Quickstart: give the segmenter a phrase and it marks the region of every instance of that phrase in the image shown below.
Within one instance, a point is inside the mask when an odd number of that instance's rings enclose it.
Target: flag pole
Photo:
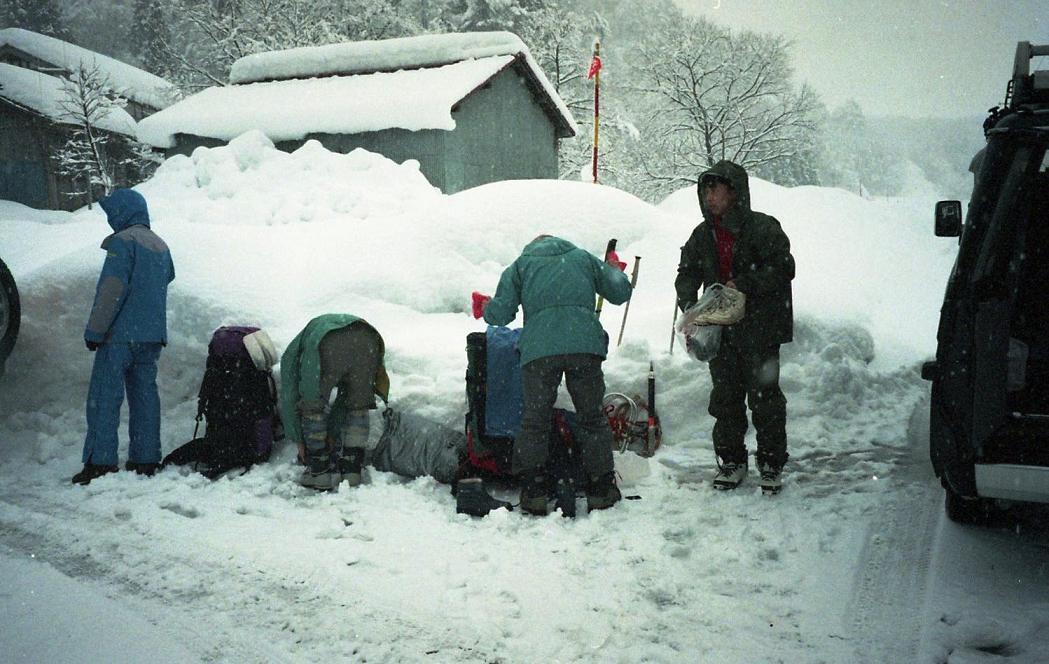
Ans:
[[[599,135],[599,110],[600,76],[601,63],[600,56],[600,42],[595,40],[593,58],[591,66],[591,70],[594,78],[594,114],[593,123],[594,127],[593,142],[592,167],[592,180],[595,185],[598,181],[598,157]]]

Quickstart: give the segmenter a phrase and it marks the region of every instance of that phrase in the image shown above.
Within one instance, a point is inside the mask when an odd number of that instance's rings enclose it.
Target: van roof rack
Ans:
[[[1034,103],[1045,102],[1049,103],[1049,70],[1037,70],[1031,73],[1030,62],[1034,57],[1043,56],[1049,56],[1049,45],[1035,45],[1026,41],[1021,41],[1017,44],[1012,77],[1008,84],[1004,107],[1008,109],[1014,109],[1021,105]]]

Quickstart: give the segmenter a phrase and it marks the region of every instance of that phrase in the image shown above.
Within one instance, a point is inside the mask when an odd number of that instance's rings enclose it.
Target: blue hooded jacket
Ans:
[[[175,278],[173,262],[167,244],[151,230],[146,200],[139,193],[129,189],[119,189],[99,202],[114,233],[106,238],[101,245],[107,254],[97,285],[94,303],[84,335],[86,342],[166,342],[166,301],[168,284]]]

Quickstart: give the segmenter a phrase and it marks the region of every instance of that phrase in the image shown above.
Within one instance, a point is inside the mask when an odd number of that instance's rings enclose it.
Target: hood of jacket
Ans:
[[[705,177],[710,176],[717,177],[728,181],[736,193],[737,199],[734,207],[724,215],[721,224],[734,234],[738,234],[743,223],[751,211],[748,174],[744,168],[728,160],[721,160],[699,175],[697,182],[697,194],[704,220],[711,221],[712,216],[706,207],[702,193],[702,183]]]
[[[132,189],[118,189],[98,202],[107,215],[107,220],[114,233],[119,232],[131,226],[136,225],[150,226],[148,210],[146,201],[142,195]]]
[[[568,241],[554,236],[546,236],[534,240],[524,247],[522,251],[522,255],[529,256],[557,256],[565,254],[577,248],[575,245]]]

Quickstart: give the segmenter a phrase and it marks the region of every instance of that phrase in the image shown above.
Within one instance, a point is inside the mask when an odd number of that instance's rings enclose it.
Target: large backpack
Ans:
[[[520,431],[523,408],[523,385],[518,344],[522,330],[489,326],[486,332],[468,333],[467,338],[467,360],[466,387],[468,410],[465,423],[467,454],[460,468],[459,478],[476,476],[511,477],[514,440]],[[580,485],[584,474],[580,463],[573,452],[574,413],[555,408],[551,424],[548,469],[554,478],[572,479],[573,484]]]
[[[213,479],[234,468],[249,468],[254,464],[268,460],[274,441],[283,439],[283,432],[278,413],[276,387],[270,370],[279,357],[266,333],[255,327],[225,326],[214,331],[209,344],[205,371],[198,395],[198,408],[193,440],[175,450],[164,459],[164,464],[194,464],[196,470]],[[197,438],[201,420],[206,421],[204,436]]]

